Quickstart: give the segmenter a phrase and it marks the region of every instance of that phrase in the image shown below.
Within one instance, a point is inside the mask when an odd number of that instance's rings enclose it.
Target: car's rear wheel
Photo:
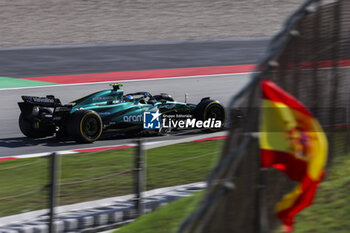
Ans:
[[[40,122],[40,119],[31,116],[27,116],[27,118],[22,112],[19,117],[19,127],[22,133],[26,136],[30,138],[42,138],[46,137],[51,136],[55,133],[55,126],[50,124],[47,124]],[[40,108],[38,117],[42,117],[45,114],[52,114],[50,110],[46,109],[41,109]]]
[[[89,110],[76,110],[72,115],[68,122],[67,126],[67,130],[70,137],[74,139],[75,141],[80,142],[87,143],[91,143],[99,139],[102,133],[103,127],[102,121],[100,117],[95,111]]]

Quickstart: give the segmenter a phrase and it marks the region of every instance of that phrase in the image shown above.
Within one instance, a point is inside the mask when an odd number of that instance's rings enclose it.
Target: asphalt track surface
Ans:
[[[136,70],[224,65],[249,64],[256,63],[263,52],[267,41],[263,40],[231,41],[222,40],[215,42],[190,42],[191,46],[186,42],[151,44],[139,44],[123,46],[119,45],[93,46],[84,46],[77,48],[61,47],[53,48],[28,48],[20,49],[0,50],[0,59],[6,63],[0,67],[0,76],[22,77],[103,72],[129,70]],[[78,144],[72,141],[66,141],[60,142],[53,138],[34,140],[24,137],[18,127],[19,110],[17,104],[21,95],[29,95],[44,96],[48,94],[52,94],[59,98],[64,103],[99,90],[109,88],[107,83],[85,84],[62,86],[52,86],[37,88],[12,89],[0,91],[0,158],[14,155],[103,146],[126,144],[131,142],[136,138],[118,138],[101,140],[91,144]],[[154,94],[165,92],[172,94],[178,101],[184,101],[185,92],[189,94],[189,102],[198,103],[202,97],[209,96],[220,101],[226,106],[233,94],[242,88],[248,80],[249,74],[230,74],[195,77],[152,80],[128,81],[124,82],[125,93],[144,90]],[[148,141],[177,139],[193,135],[200,132],[185,132],[173,135],[150,137],[144,139]],[[116,53],[117,50],[123,50],[123,53]],[[45,56],[53,58],[45,60]],[[14,62],[7,61],[6,57]],[[104,59],[100,60],[101,55]]]
[[[267,38],[258,38],[256,39],[230,39],[210,41],[205,40],[187,41],[128,43],[97,45],[69,46],[35,47],[30,47],[19,49],[0,49],[0,76],[5,77],[16,77],[20,78],[42,76],[94,73],[124,71],[146,70],[176,68],[215,66],[250,64],[255,64],[264,51],[268,42]]]

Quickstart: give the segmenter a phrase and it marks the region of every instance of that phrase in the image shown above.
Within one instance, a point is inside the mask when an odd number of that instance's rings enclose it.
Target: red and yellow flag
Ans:
[[[284,172],[291,179],[300,182],[293,191],[285,195],[281,201],[276,204],[276,213],[285,225],[287,231],[292,231],[292,227],[295,215],[303,209],[311,204],[318,184],[321,180],[324,174],[324,168],[327,158],[328,144],[327,139],[318,121],[305,106],[292,96],[284,91],[271,81],[263,80],[261,84],[262,88],[262,116],[260,126],[260,134],[259,138],[261,153],[261,159],[262,167],[273,167]]]

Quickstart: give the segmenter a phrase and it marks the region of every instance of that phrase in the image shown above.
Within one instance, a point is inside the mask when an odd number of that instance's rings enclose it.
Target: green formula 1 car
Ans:
[[[112,84],[113,88],[97,92],[63,105],[60,100],[51,95],[44,97],[22,96],[23,102],[18,102],[21,112],[19,119],[19,126],[22,133],[28,137],[33,138],[42,138],[55,135],[58,136],[66,136],[78,142],[92,142],[99,139],[102,134],[132,134],[146,131],[148,132],[163,133],[173,129],[203,128],[207,130],[217,130],[223,127],[225,119],[225,111],[223,107],[219,102],[208,97],[202,99],[198,105],[175,101],[170,95],[164,93],[153,96],[147,92],[140,92],[124,95],[124,91],[121,88],[122,84]]]

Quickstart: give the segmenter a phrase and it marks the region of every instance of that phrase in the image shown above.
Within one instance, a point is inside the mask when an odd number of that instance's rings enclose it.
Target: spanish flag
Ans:
[[[283,223],[287,232],[291,232],[295,215],[303,209],[312,204],[317,186],[324,176],[324,168],[327,158],[328,144],[327,139],[318,121],[305,106],[292,96],[284,91],[271,81],[264,80],[261,82],[262,92],[262,108],[259,139],[261,155],[261,164],[263,168],[273,167],[285,173],[290,179],[300,182],[293,191],[285,195],[281,201],[276,204],[276,213]]]

